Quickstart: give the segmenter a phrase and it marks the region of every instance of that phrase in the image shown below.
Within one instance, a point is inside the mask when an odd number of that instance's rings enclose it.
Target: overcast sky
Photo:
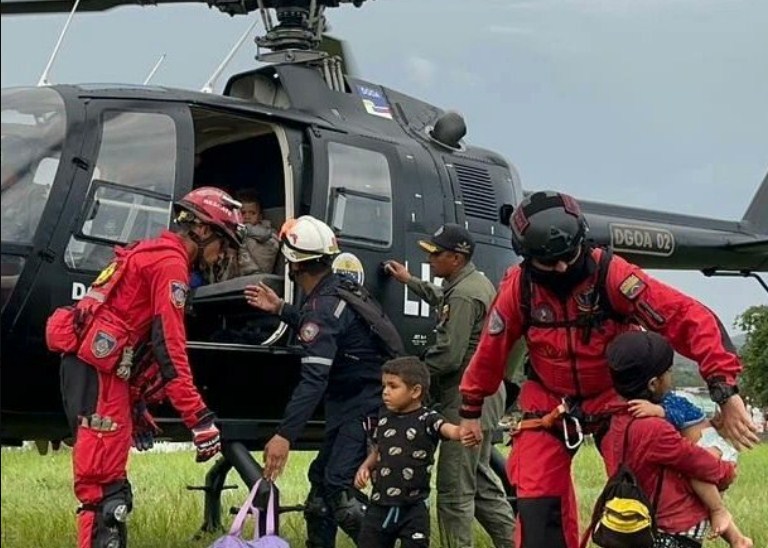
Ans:
[[[588,199],[729,219],[740,219],[768,169],[768,2],[728,0],[369,0],[360,10],[348,5],[328,12],[333,33],[349,41],[362,77],[465,114],[469,142],[501,152],[519,170],[525,189],[555,188]],[[49,78],[54,82],[142,82],[161,54],[168,54],[152,83],[200,89],[254,16],[231,18],[203,5],[187,4],[170,6],[122,7],[104,13],[77,15]],[[2,87],[36,84],[67,15],[2,17]],[[700,273],[657,271],[652,273],[707,303],[730,328],[736,315],[752,304],[768,303],[768,296],[753,280],[704,278]],[[221,90],[229,74],[254,67],[255,46],[248,40],[215,88]]]

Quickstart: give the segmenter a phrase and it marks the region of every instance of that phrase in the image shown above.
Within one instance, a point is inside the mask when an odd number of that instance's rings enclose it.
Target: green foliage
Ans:
[[[756,405],[763,406],[768,405],[768,305],[759,305],[751,307],[736,319],[736,325],[746,332],[746,340],[740,352],[745,368],[741,382],[744,392]]]
[[[672,369],[673,379],[673,385],[676,387],[705,387],[706,385],[699,371],[698,366],[695,362],[677,354],[676,354]]]
[[[32,450],[3,449],[1,463],[2,502],[0,543],[3,548],[25,548],[30,547],[67,548],[75,545],[75,502],[71,484],[71,452],[66,449],[42,457]],[[130,517],[129,531],[131,548],[207,548],[218,535],[208,534],[199,539],[191,540],[202,521],[203,497],[199,491],[186,491],[185,485],[201,485],[207,466],[195,464],[192,450],[169,453],[152,452],[131,455],[130,475],[134,490],[135,508]],[[768,444],[764,444],[740,457],[738,481],[728,490],[725,502],[743,532],[753,538],[756,547],[768,547],[768,492],[765,488],[765,472],[768,468]],[[604,485],[605,475],[602,463],[593,445],[587,443],[575,457],[574,470],[582,529],[586,526],[594,500]],[[308,491],[306,469],[314,454],[309,452],[296,452],[291,454],[285,476],[279,480],[282,506],[302,503]],[[305,530],[301,514],[291,513],[281,517],[281,534],[295,547],[303,547]],[[237,490],[223,492],[224,523],[228,526],[233,518],[226,513],[231,506],[240,504],[246,495],[234,471],[226,483],[240,485]],[[475,534],[477,548],[491,548],[490,538],[477,526]],[[352,548],[353,544],[340,532],[337,544],[338,548]],[[706,544],[714,548],[724,548],[726,543],[719,541]],[[432,502],[433,532],[436,529],[434,498]],[[433,536],[432,546],[438,546],[437,538]]]

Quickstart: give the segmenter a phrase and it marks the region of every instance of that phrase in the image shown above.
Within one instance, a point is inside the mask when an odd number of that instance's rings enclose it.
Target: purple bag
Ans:
[[[254,506],[253,502],[263,479],[259,479],[254,485],[235,518],[228,534],[217,539],[209,548],[290,548],[289,543],[276,535],[277,511],[275,504],[274,486],[271,482],[267,482],[270,490],[266,513],[266,529],[263,533],[260,529],[259,520],[260,510]],[[253,540],[244,540],[242,531],[246,520],[251,515],[255,521],[255,532]]]

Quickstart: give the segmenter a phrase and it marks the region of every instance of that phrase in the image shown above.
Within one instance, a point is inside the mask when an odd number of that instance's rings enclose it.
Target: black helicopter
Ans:
[[[110,258],[112,246],[152,236],[170,224],[172,202],[196,186],[215,185],[234,191],[257,186],[266,218],[278,227],[285,219],[309,213],[328,222],[337,233],[343,250],[333,267],[357,277],[380,299],[413,353],[426,345],[434,322],[428,306],[389,280],[378,267],[383,259],[403,256],[412,270],[429,279],[429,267],[416,243],[445,221],[463,223],[477,239],[476,264],[496,283],[506,268],[518,260],[511,247],[509,228],[499,221],[499,206],[518,203],[525,196],[517,171],[499,154],[466,144],[462,117],[386,87],[344,73],[343,60],[324,36],[324,11],[345,2],[337,0],[211,0],[207,3],[230,15],[260,10],[267,32],[257,40],[264,67],[230,77],[221,95],[146,85],[59,85],[2,89],[2,366],[0,435],[4,444],[19,444],[23,440],[60,440],[69,436],[58,393],[57,357],[44,350],[43,323],[54,308],[80,298]],[[195,378],[207,402],[217,412],[225,443],[225,458],[213,466],[206,480],[208,499],[205,529],[219,526],[218,499],[227,473],[233,465],[250,485],[260,470],[249,454],[269,438],[299,377],[299,357],[285,326],[261,317],[246,305],[241,293],[245,285],[265,281],[290,301],[299,298],[283,268],[271,272],[199,287],[192,299],[188,347]],[[592,238],[640,265],[653,268],[700,270],[709,275],[754,276],[768,290],[757,273],[768,271],[768,176],[741,221],[730,222],[584,201]],[[70,11],[71,3],[65,0],[1,0],[1,14]],[[168,408],[158,412],[167,440],[186,441],[189,435]],[[297,448],[316,449],[323,433],[319,414]],[[121,0],[81,0],[79,11],[95,11],[132,3]],[[259,322],[261,338],[244,342],[232,334],[249,320]]]

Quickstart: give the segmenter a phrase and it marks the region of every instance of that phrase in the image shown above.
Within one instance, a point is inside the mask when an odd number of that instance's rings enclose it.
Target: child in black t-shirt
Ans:
[[[448,423],[442,415],[423,406],[422,400],[429,390],[429,372],[425,364],[415,357],[404,357],[387,361],[382,368],[383,399],[387,410],[382,413],[373,435],[374,447],[356,473],[355,486],[362,490],[371,479],[373,486],[370,501],[357,544],[368,548],[393,547],[397,539],[401,540],[401,548],[429,547],[430,525],[428,505],[431,472],[435,453],[440,439],[460,440],[459,426]]]

